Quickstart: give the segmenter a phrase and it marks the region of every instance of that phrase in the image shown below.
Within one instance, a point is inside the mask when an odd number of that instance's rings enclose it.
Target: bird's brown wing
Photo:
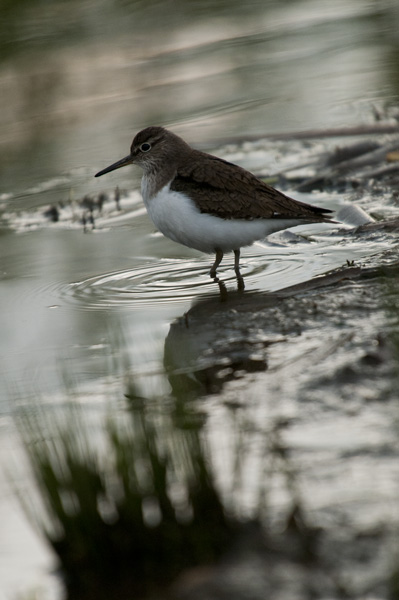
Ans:
[[[333,211],[300,202],[289,197],[263,182],[245,169],[221,159],[205,153],[193,150],[191,160],[186,160],[179,167],[169,189],[188,194],[196,204],[201,212],[211,214],[226,219],[256,219],[260,218],[297,219],[319,222],[328,221],[329,217],[325,214]]]

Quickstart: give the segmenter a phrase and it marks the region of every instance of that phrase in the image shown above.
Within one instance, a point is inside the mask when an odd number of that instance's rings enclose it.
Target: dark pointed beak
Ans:
[[[96,174],[95,177],[98,177],[103,175],[107,173],[133,163],[134,159],[134,156],[130,155],[129,155],[107,167]]]

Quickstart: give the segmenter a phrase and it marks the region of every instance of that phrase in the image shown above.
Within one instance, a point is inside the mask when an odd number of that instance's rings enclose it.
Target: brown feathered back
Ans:
[[[171,184],[171,190],[186,193],[193,199],[201,212],[208,213],[226,219],[250,219],[269,218],[288,219],[293,218],[307,221],[322,222],[331,220],[327,215],[330,210],[310,205],[291,198],[280,192],[259,179],[249,172],[242,168],[212,155],[192,149],[192,156],[182,164],[178,166],[176,175]]]

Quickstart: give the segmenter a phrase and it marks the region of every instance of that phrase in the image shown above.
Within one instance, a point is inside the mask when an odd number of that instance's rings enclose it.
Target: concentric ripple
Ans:
[[[219,287],[209,276],[209,259],[200,259],[196,261],[180,259],[165,259],[149,263],[127,270],[111,272],[92,277],[69,285],[63,292],[64,299],[77,303],[84,309],[102,309],[115,305],[137,307],[161,303],[182,302],[197,297],[199,293],[216,293]],[[284,259],[276,264],[252,255],[252,257],[245,256],[242,261],[242,274],[247,284],[255,280],[267,269],[268,275],[274,272],[284,272],[284,279],[289,279],[289,272],[298,269],[298,257],[280,257]],[[234,271],[228,264],[228,257],[226,257],[226,267],[220,269],[219,277],[228,287],[235,288],[236,282]]]
[[[183,303],[204,294],[218,293],[219,287],[209,276],[209,269],[213,257],[206,256],[198,259],[172,258],[160,259],[146,257],[144,262],[130,269],[105,273],[65,286],[61,293],[63,298],[85,310],[103,309],[112,306],[128,306],[132,308],[174,303]],[[243,251],[240,263],[246,289],[259,289],[273,291],[298,283],[346,264],[346,259],[357,259],[370,253],[371,247],[367,251],[364,245],[351,244],[350,253],[346,244],[342,247],[336,238],[335,245],[331,246],[331,240],[324,239],[315,244],[305,242],[287,246],[256,247]],[[225,257],[218,271],[219,278],[225,285],[227,289],[235,290],[237,286],[233,265],[233,256],[230,252]]]
[[[139,309],[148,306],[182,304],[200,296],[219,293],[219,286],[208,274],[213,257],[209,256],[194,258],[161,258],[142,256],[132,268],[99,274],[74,283],[54,282],[33,286],[30,281],[22,296],[31,298],[28,302],[41,304],[44,296],[47,308],[57,308],[64,303],[71,304],[81,310],[100,310],[115,306]],[[246,290],[276,291],[302,282],[345,265],[351,260],[358,264],[369,256],[383,252],[388,246],[386,239],[374,240],[370,245],[361,240],[353,241],[351,237],[334,236],[325,238],[320,236],[315,244],[303,240],[293,244],[255,245],[249,249],[243,249],[240,264]],[[233,267],[234,258],[232,253],[227,253],[218,271],[218,275],[228,291],[237,290],[237,282]]]

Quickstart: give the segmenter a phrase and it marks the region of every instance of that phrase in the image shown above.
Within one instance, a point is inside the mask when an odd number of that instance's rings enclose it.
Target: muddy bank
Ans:
[[[328,597],[341,598],[395,598],[393,575],[397,565],[396,549],[399,527],[397,504],[399,490],[398,375],[399,338],[397,233],[398,220],[359,227],[347,235],[367,237],[382,234],[392,236],[392,250],[363,262],[274,293],[230,291],[222,303],[218,296],[198,302],[183,316],[172,324],[165,343],[165,363],[174,395],[194,398],[212,424],[212,411],[217,404],[224,415],[224,423],[241,423],[246,432],[248,471],[256,478],[256,452],[248,450],[259,432],[267,442],[263,451],[269,506],[267,533],[254,525],[222,566],[184,581],[179,592],[183,598],[288,598]],[[210,425],[214,435],[223,437],[223,425]]]

